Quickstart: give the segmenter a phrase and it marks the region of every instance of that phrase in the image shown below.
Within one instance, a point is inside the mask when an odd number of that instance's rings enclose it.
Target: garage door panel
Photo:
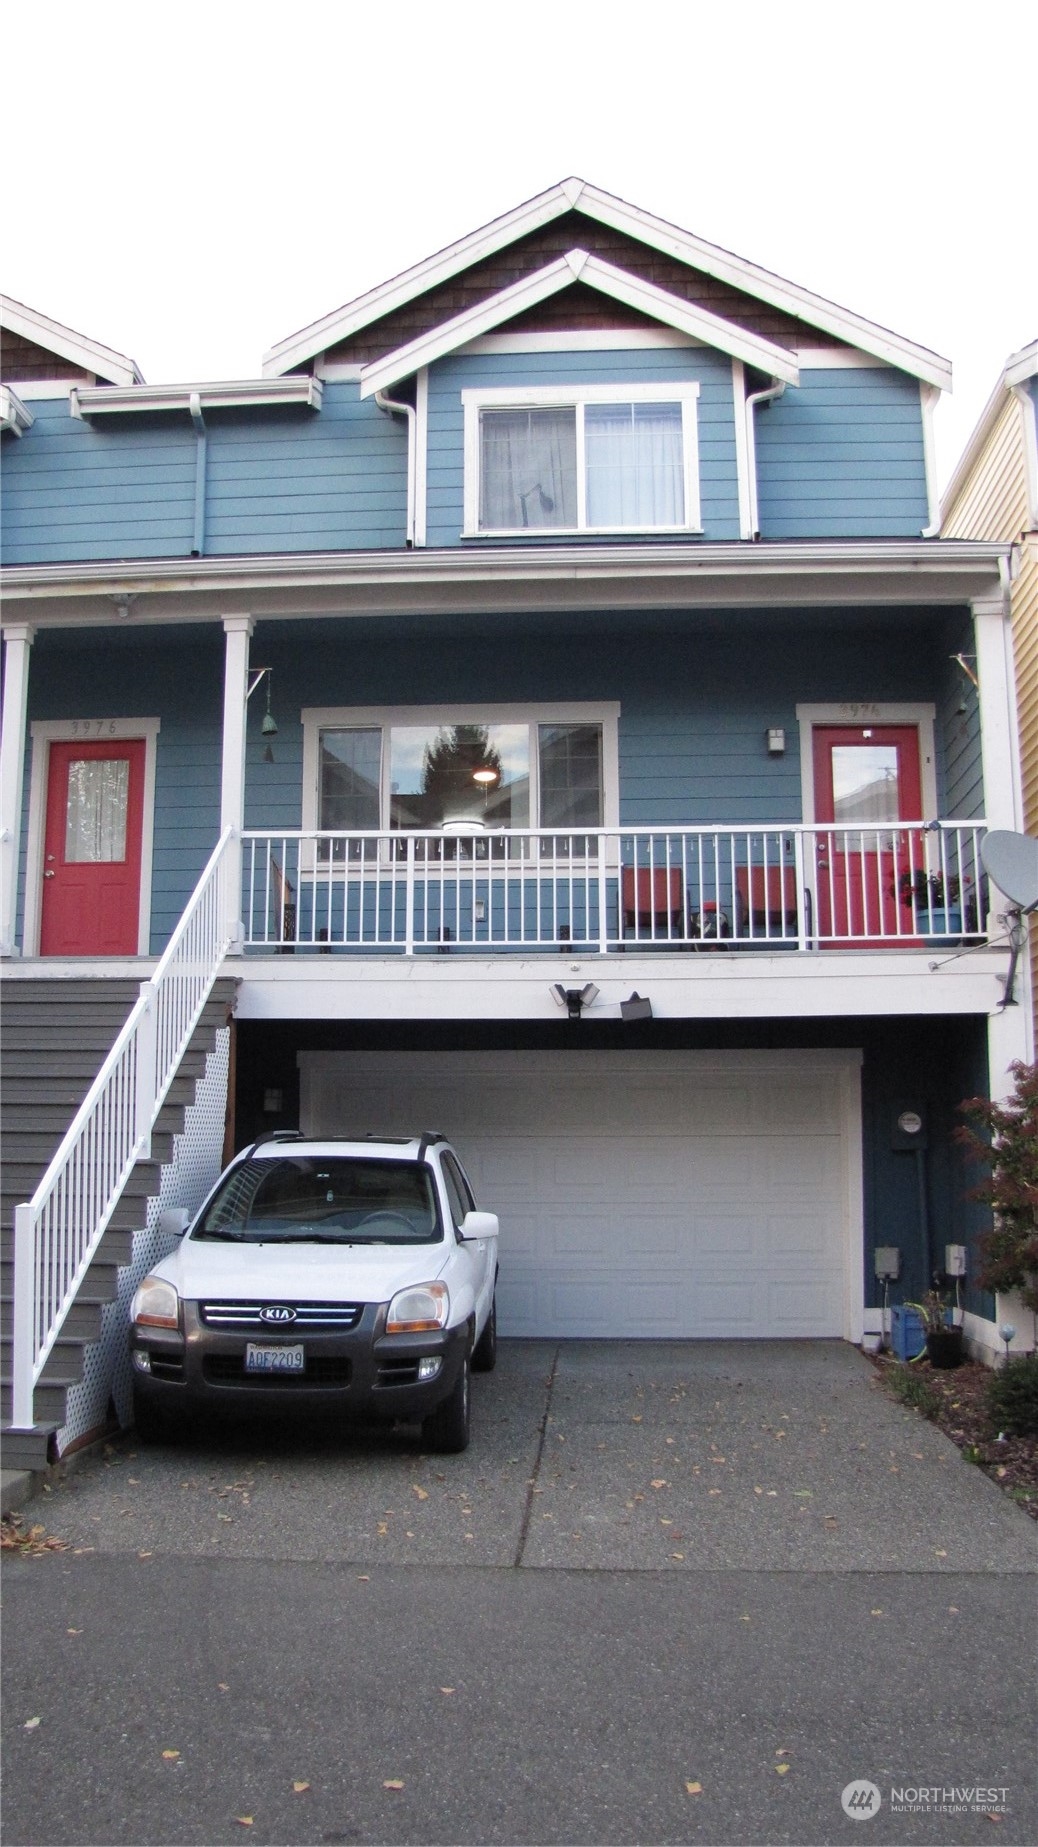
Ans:
[[[580,1053],[499,1053],[308,1054],[308,1130],[337,1134],[354,1125],[403,1132],[435,1122],[449,1132],[471,1174],[479,1203],[501,1218],[499,1320],[502,1333],[536,1336],[830,1336],[844,1333],[850,1158],[844,1059],[808,1054]]]

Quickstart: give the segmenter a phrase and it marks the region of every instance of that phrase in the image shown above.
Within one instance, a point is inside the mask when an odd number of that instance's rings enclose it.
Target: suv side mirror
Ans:
[[[460,1228],[460,1237],[466,1241],[476,1241],[499,1237],[499,1221],[496,1214],[478,1210],[471,1210],[467,1212]]]
[[[164,1208],[159,1214],[156,1229],[163,1234],[182,1237],[186,1231],[191,1219],[191,1214],[186,1208],[180,1207]]]

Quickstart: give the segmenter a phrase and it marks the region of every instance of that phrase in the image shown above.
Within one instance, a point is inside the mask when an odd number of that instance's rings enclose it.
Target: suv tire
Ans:
[[[455,1384],[450,1394],[423,1423],[422,1428],[424,1446],[435,1453],[444,1454],[462,1453],[468,1446],[470,1437],[470,1363],[467,1353]]]

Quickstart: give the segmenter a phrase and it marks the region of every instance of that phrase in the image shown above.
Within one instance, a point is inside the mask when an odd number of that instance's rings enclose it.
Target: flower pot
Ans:
[[[955,905],[948,906],[935,904],[932,909],[917,907],[915,911],[916,926],[919,933],[927,936],[930,944],[936,946],[960,939],[963,927],[961,906]]]
[[[926,1353],[932,1368],[945,1370],[953,1369],[962,1364],[965,1357],[963,1347],[963,1331],[961,1325],[950,1325],[944,1328],[928,1332],[926,1336]]]

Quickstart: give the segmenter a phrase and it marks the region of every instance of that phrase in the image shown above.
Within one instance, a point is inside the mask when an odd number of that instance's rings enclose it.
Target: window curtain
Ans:
[[[480,526],[483,531],[545,528],[574,528],[577,524],[576,468],[576,414],[572,406],[531,410],[482,411],[481,416],[481,489]]]
[[[647,528],[685,524],[682,413],[681,403],[586,405],[584,415],[588,526]]]

